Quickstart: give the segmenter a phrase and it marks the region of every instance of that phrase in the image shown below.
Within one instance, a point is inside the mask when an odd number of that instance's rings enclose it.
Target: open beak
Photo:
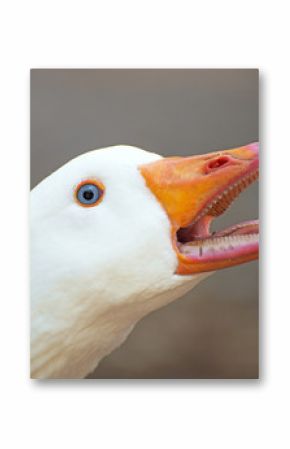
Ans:
[[[235,198],[258,177],[259,160],[258,153],[259,146],[257,142],[242,147],[211,153],[199,156],[166,158],[141,166],[140,170],[148,186],[164,208],[171,222],[172,234],[172,244],[178,259],[177,274],[190,274],[211,271],[244,263],[258,258],[258,239],[259,235],[258,224],[256,220],[239,224],[215,233],[210,233],[210,225],[214,218],[223,214]]]

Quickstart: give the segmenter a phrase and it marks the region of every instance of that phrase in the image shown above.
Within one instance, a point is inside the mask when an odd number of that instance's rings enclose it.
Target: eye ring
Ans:
[[[102,201],[105,189],[103,184],[99,181],[92,179],[86,179],[78,184],[76,188],[75,187],[74,197],[77,204],[83,207],[94,207]]]

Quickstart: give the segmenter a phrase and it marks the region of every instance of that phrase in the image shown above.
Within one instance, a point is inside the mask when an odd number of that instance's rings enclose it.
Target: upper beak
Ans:
[[[140,170],[145,180],[147,185],[159,201],[166,212],[171,223],[174,249],[177,253],[179,261],[178,272],[184,272],[189,273],[212,270],[241,263],[255,258],[252,253],[236,259],[235,261],[232,256],[228,262],[217,260],[206,265],[205,261],[198,260],[184,261],[184,257],[180,252],[176,240],[176,234],[179,229],[189,227],[201,215],[208,209],[208,216],[212,218],[220,214],[228,207],[222,199],[226,192],[234,186],[238,186],[240,192],[246,185],[246,180],[250,178],[253,173],[257,173],[259,161],[258,156],[258,143],[253,143],[238,148],[215,152],[199,156],[166,158],[141,166]],[[181,264],[188,266],[186,270],[182,271]]]

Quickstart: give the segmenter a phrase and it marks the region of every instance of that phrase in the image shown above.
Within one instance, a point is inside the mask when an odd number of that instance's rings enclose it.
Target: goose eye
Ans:
[[[82,183],[77,187],[76,192],[76,198],[79,204],[83,206],[94,206],[99,203],[103,195],[104,191],[102,187],[97,184],[93,182],[87,182],[87,181]]]

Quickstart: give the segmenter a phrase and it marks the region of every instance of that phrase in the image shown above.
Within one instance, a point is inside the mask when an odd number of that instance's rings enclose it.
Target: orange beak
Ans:
[[[259,160],[258,155],[258,144],[255,143],[229,150],[220,151],[200,156],[167,158],[141,166],[140,170],[147,184],[166,212],[171,223],[172,233],[172,243],[178,259],[177,274],[191,274],[206,271],[212,271],[250,261],[258,257],[258,225],[256,221],[240,224],[215,234],[210,234],[209,228],[214,217],[221,215],[240,192],[258,177]]]

